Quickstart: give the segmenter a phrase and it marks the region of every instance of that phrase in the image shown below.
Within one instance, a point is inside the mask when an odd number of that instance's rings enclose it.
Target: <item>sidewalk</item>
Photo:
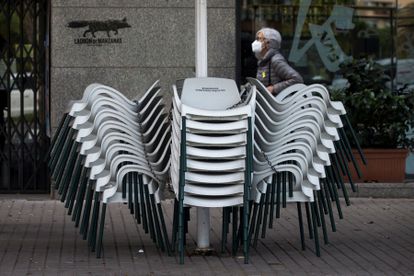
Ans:
[[[414,275],[414,199],[385,199],[351,198],[352,205],[348,207],[343,204],[344,220],[336,218],[337,232],[333,233],[329,231],[330,244],[324,245],[321,237],[321,258],[315,257],[313,242],[307,238],[307,250],[301,251],[295,205],[282,210],[282,218],[277,220],[274,229],[268,231],[266,238],[260,240],[256,249],[252,248],[250,252],[250,263],[246,265],[241,252],[234,258],[227,252],[223,254],[219,252],[212,256],[192,256],[191,252],[195,247],[195,214],[189,225],[190,229],[187,238],[188,255],[184,265],[179,265],[177,256],[170,257],[158,251],[148,235],[143,232],[141,225],[136,225],[126,206],[119,204],[110,205],[107,216],[104,243],[104,258],[96,259],[94,254],[88,251],[86,241],[83,241],[61,202],[49,199],[45,196],[20,196],[28,199],[16,199],[16,195],[0,195],[0,275],[201,275],[366,275]],[[218,250],[220,246],[221,224],[220,210],[213,209],[211,238],[212,246]],[[172,206],[171,201],[166,201],[163,206],[167,216],[166,222],[170,228]]]

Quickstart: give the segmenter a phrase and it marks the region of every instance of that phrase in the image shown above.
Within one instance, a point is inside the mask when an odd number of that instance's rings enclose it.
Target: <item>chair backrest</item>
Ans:
[[[236,104],[241,100],[237,86],[234,80],[221,78],[189,78],[184,81],[181,98],[181,102],[186,105],[196,108],[210,110],[224,110]]]

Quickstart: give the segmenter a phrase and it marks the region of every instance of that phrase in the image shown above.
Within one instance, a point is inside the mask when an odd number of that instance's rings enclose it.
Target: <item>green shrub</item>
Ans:
[[[389,78],[384,72],[382,66],[370,60],[361,59],[345,62],[341,67],[341,71],[343,75],[349,82],[349,87],[332,92],[332,98],[336,100],[341,100],[345,106],[351,123],[357,135],[359,141],[362,147],[381,148],[413,148],[414,142],[414,138],[407,138],[407,131],[414,126],[414,93],[400,94],[392,91],[386,87],[385,83]]]

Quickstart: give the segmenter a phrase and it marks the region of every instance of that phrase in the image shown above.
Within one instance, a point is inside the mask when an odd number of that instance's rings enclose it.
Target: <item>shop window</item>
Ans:
[[[349,59],[362,58],[372,59],[385,66],[390,78],[389,85],[390,89],[401,90],[404,86],[409,87],[414,79],[413,70],[407,70],[414,64],[414,0],[400,1],[398,8],[395,0],[367,1],[329,1],[302,0],[298,1],[287,1],[243,0],[241,6],[241,51],[242,65],[241,71],[242,83],[247,76],[255,76],[256,59],[251,52],[251,44],[255,38],[255,34],[261,27],[271,27],[276,29],[281,33],[283,38],[281,52],[291,64],[296,69],[302,74],[306,83],[323,83],[334,88],[340,87],[343,83],[339,69],[341,63]]]

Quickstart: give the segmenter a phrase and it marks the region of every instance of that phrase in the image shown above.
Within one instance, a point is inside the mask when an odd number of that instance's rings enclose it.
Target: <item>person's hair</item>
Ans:
[[[269,45],[270,48],[278,50],[281,46],[282,38],[279,32],[276,30],[272,28],[261,28],[256,34],[256,35],[260,32],[262,32],[264,36],[264,38],[268,41]]]

